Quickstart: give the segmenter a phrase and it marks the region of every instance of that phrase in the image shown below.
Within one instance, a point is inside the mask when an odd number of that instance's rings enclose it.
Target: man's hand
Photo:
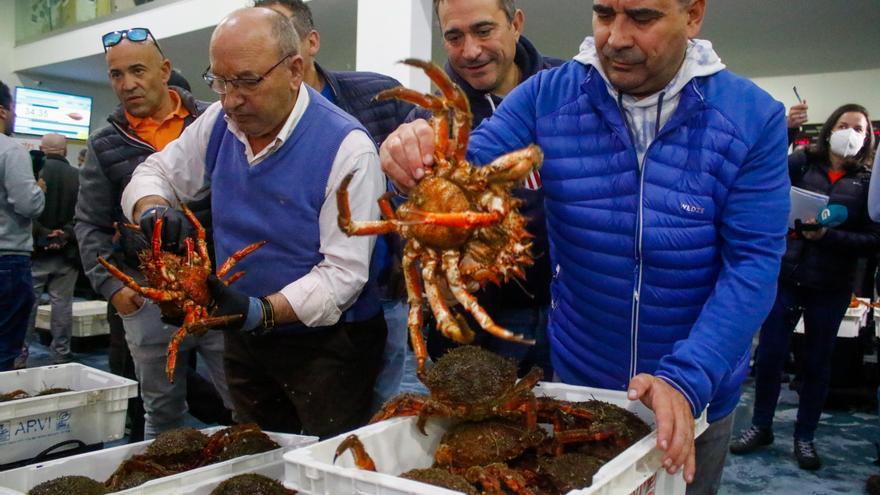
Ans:
[[[123,316],[131,314],[138,310],[144,303],[143,298],[135,291],[127,287],[124,287],[112,295],[110,303],[122,317]]]
[[[789,110],[787,117],[787,127],[791,129],[798,128],[802,125],[807,122],[808,119],[807,114],[808,106],[805,100],[803,102],[793,105]]]
[[[42,191],[44,194],[47,190],[47,184],[43,178],[39,178],[37,182],[37,185]]]
[[[396,186],[402,191],[406,191],[415,185],[415,183],[425,175],[425,168],[433,165],[434,139],[434,129],[424,120],[421,119],[402,125],[388,136],[382,144],[379,153],[381,165],[384,173],[394,181]]]
[[[695,472],[694,420],[689,401],[678,391],[662,379],[643,373],[636,376],[630,381],[628,399],[633,400],[640,399],[646,406],[654,411],[656,419],[657,437],[657,446],[665,452],[662,459],[663,466],[669,474],[674,474],[684,466],[684,478],[687,483],[692,483]]]
[[[252,332],[262,327],[262,307],[260,301],[228,286],[214,275],[210,275],[207,280],[208,289],[213,301],[210,317],[233,316],[241,316],[227,325],[214,327],[214,329],[236,331],[243,330],[247,332]]]
[[[178,254],[182,254],[185,250],[185,239],[192,236],[194,232],[192,225],[182,212],[166,206],[155,206],[144,211],[139,220],[139,224],[142,231],[146,237],[148,243],[152,241],[155,223],[157,219],[163,218],[162,235],[162,249],[166,251]]]

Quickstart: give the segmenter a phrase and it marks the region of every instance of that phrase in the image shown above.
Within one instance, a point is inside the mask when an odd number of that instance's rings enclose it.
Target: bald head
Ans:
[[[213,59],[215,45],[227,42],[245,44],[249,42],[260,43],[262,51],[272,47],[278,56],[298,54],[299,38],[291,21],[285,16],[269,8],[254,7],[236,10],[223,19],[216,28],[211,39],[211,55]]]
[[[171,68],[170,61],[164,58],[153,41],[133,42],[124,38],[120,43],[107,49],[106,58],[109,80],[120,102],[127,112],[139,118],[151,117],[155,120],[160,120],[174,109],[169,93],[167,83],[170,76]]]
[[[55,133],[51,133],[43,136],[41,140],[40,149],[47,154],[53,154],[65,156],[67,153],[67,141],[65,136]]]

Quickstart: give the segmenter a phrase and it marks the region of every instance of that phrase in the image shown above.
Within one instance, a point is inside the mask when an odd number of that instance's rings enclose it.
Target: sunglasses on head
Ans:
[[[161,55],[162,51],[157,41],[148,28],[131,28],[126,30],[113,31],[105,34],[102,37],[102,41],[105,53],[109,47],[110,48],[118,44],[125,38],[132,42],[144,42],[151,38]]]

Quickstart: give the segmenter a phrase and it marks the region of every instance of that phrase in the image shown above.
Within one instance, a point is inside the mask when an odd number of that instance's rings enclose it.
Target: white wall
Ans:
[[[821,124],[835,109],[844,104],[851,103],[861,104],[867,108],[873,121],[880,119],[880,69],[817,74],[794,75],[751,79],[758,85],[784,104],[787,108],[796,103],[796,98],[792,88],[796,86],[801,97],[806,100],[809,106],[808,114],[809,122]]]
[[[149,8],[138,9],[131,15],[120,17],[110,16],[108,20],[86,25],[81,28],[46,37],[36,41],[18,46],[12,58],[13,69],[19,71],[74,59],[101,53],[103,49],[99,41],[102,35],[110,31],[143,25],[149,26],[156,38],[162,39],[216,25],[225,15],[236,9],[250,5],[249,0],[181,0]]]
[[[14,75],[11,61],[13,56],[15,41],[15,6],[13,0],[0,0],[2,3],[2,14],[0,14],[0,62],[0,81],[2,81],[12,89],[20,80]]]

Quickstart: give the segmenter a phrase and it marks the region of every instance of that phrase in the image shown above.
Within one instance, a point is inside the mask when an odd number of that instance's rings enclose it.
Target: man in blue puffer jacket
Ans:
[[[690,493],[713,493],[718,488],[740,384],[746,375],[751,338],[768,313],[774,297],[787,224],[789,184],[786,165],[786,130],[783,106],[753,84],[727,71],[707,41],[692,40],[700,31],[706,0],[593,0],[593,37],[586,39],[574,61],[539,74],[517,87],[472,136],[469,156],[475,163],[486,163],[504,153],[536,143],[545,151],[545,162],[541,171],[554,276],[549,329],[553,366],[562,382],[629,391],[630,400],[641,399],[656,415],[659,447],[664,450],[663,464],[671,474],[683,467]],[[432,162],[433,130],[422,120],[395,130],[379,151],[384,171],[403,188],[411,187]],[[708,407],[709,430],[696,441],[698,467],[695,460],[692,419]]]

